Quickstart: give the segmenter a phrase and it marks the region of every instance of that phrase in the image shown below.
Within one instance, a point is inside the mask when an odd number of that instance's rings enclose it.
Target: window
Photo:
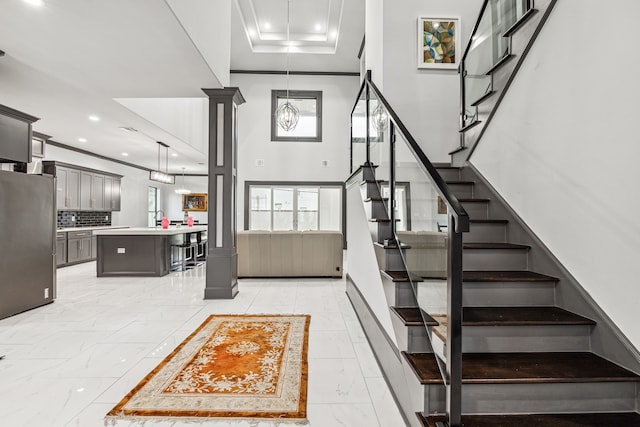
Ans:
[[[278,185],[252,184],[246,189],[248,198],[248,213],[245,209],[245,228],[251,230],[330,230],[341,231],[343,214],[343,190],[341,185],[332,186],[328,185],[298,185],[294,186]]]
[[[277,124],[276,115],[276,111],[279,106],[287,102],[287,90],[272,90],[271,115],[271,141],[287,141],[318,142],[322,142],[322,91],[297,91],[290,90],[288,99],[291,104],[299,109],[299,120],[297,126],[292,131],[285,131]]]
[[[149,186],[148,189],[148,227],[156,227],[156,213],[158,209],[158,188]]]

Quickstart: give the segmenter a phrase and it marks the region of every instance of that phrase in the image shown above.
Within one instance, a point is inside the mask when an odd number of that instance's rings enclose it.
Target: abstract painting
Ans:
[[[422,17],[418,19],[418,68],[452,69],[456,69],[458,65],[458,60],[457,49],[460,26],[460,22],[459,18],[432,18]]]

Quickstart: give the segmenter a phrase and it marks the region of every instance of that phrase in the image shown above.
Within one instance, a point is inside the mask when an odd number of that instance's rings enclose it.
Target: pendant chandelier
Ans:
[[[371,119],[376,130],[383,131],[387,129],[389,122],[389,117],[387,112],[382,103],[379,103],[377,107],[372,111]]]
[[[182,187],[180,188],[175,189],[175,193],[178,194],[184,195],[186,194],[190,194],[191,192],[190,190],[186,188],[185,183],[185,169],[186,168],[182,167]]]
[[[286,95],[287,97],[286,102],[279,106],[275,112],[278,125],[285,131],[291,131],[296,128],[299,118],[299,110],[289,100],[289,66],[290,44],[290,0],[287,0],[287,65],[286,72],[287,86]]]
[[[159,182],[167,184],[175,184],[175,176],[168,173],[168,150],[169,146],[160,141],[156,141],[158,145],[158,166],[157,170],[151,170],[149,178],[150,180]],[[165,168],[164,173],[161,169],[160,164],[161,152],[164,147],[165,154]]]

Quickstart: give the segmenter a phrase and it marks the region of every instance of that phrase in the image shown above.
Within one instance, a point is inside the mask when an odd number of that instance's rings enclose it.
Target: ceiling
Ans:
[[[167,143],[171,156],[169,172],[206,173],[206,144],[188,140],[187,132],[179,132],[172,126],[133,107],[143,102],[147,111],[156,100],[164,106],[172,99],[205,98],[201,88],[219,88],[230,83],[220,69],[251,70],[285,70],[287,66],[286,18],[287,0],[230,0],[230,10],[220,6],[221,14],[230,13],[230,34],[225,33],[223,26],[212,26],[215,17],[211,0],[190,0],[188,12],[182,0],[44,0],[40,7],[29,4],[38,0],[0,0],[0,49],[6,53],[0,60],[0,103],[40,118],[33,130],[52,136],[56,142],[149,168],[157,168],[158,140]],[[291,0],[289,69],[301,71],[324,71],[355,72],[359,71],[357,55],[364,31],[364,0]],[[231,57],[216,63],[216,48],[225,43]],[[99,116],[99,121],[88,120],[90,115]],[[251,40],[252,31],[260,36]],[[125,126],[138,132],[125,131]],[[223,34],[215,34],[218,27]]]

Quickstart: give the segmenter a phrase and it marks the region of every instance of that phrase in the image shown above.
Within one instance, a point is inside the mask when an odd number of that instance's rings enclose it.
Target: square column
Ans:
[[[230,87],[221,89],[203,89],[209,98],[209,169],[208,190],[209,196],[207,269],[204,299],[233,299],[238,292],[237,271],[236,219],[237,207],[236,193],[237,175],[237,107],[245,101],[238,87]]]

